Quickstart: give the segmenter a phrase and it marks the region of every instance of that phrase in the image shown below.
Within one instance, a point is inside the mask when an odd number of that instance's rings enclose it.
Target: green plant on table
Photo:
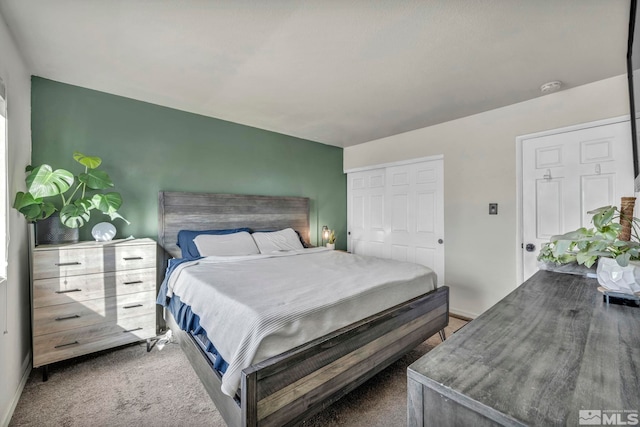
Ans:
[[[627,218],[631,225],[631,239],[628,241],[618,238],[623,226],[615,220],[621,220],[621,213],[616,206],[605,206],[589,212],[593,216],[592,220],[594,227],[588,229],[583,227],[565,234],[552,237],[541,249],[538,260],[545,262],[552,262],[558,264],[564,264],[573,262],[590,267],[594,265],[599,257],[614,258],[620,266],[626,267],[631,260],[640,260],[639,218]]]
[[[13,207],[23,214],[27,220],[35,222],[49,217],[56,212],[59,212],[61,223],[70,228],[79,228],[86,224],[90,219],[92,211],[97,210],[109,216],[111,220],[119,218],[129,224],[117,211],[122,206],[122,198],[119,192],[103,192],[115,186],[106,172],[97,169],[102,163],[101,157],[87,156],[78,152],[74,152],[73,157],[75,161],[84,167],[84,171],[76,175],[64,169],[53,169],[48,163],[35,167],[28,165],[26,169],[27,175],[26,180],[27,192],[16,192]]]

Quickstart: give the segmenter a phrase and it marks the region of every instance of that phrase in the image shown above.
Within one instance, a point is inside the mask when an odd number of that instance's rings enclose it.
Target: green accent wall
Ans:
[[[74,151],[104,159],[101,168],[110,175],[124,202],[119,212],[130,221],[130,226],[119,220],[112,221],[118,230],[117,237],[157,237],[157,202],[159,190],[309,197],[311,201],[310,217],[312,243],[316,243],[322,224],[336,230],[338,248],[346,249],[346,176],[343,172],[343,149],[272,132],[36,77],[32,77],[32,161],[35,166],[44,163],[78,173],[82,167],[71,158]],[[97,211],[88,227],[81,228],[81,239],[90,241],[92,224],[110,219]]]

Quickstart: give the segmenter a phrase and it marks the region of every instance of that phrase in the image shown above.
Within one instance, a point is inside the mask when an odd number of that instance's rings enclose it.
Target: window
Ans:
[[[7,231],[7,211],[9,203],[9,197],[7,187],[7,175],[8,171],[7,164],[7,122],[6,91],[2,79],[0,79],[0,187],[2,196],[0,196],[0,283],[6,277],[7,269],[7,257],[9,238]]]

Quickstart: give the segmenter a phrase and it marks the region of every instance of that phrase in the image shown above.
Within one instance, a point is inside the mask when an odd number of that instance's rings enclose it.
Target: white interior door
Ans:
[[[347,243],[349,252],[370,256],[388,257],[385,245],[385,231],[384,227],[385,217],[385,169],[375,169],[361,172],[348,174],[348,230]]]
[[[523,273],[525,281],[537,271],[537,257],[541,246],[553,236],[582,227],[591,227],[591,216],[586,212],[602,206],[611,205],[619,206],[621,196],[634,196],[634,182],[630,128],[629,122],[621,122],[528,139],[523,141],[522,193],[523,197]]]
[[[431,268],[437,273],[439,285],[444,283],[444,234],[443,159],[404,164],[364,171],[348,173],[348,248],[352,253],[389,258],[422,264]]]

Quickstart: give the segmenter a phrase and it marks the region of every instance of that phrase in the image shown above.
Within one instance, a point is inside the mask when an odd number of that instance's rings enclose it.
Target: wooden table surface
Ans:
[[[472,423],[476,425],[579,425],[579,410],[623,411],[640,409],[640,308],[604,304],[596,279],[567,274],[540,271],[497,304],[408,368],[409,386],[408,416],[410,425],[458,425]]]

